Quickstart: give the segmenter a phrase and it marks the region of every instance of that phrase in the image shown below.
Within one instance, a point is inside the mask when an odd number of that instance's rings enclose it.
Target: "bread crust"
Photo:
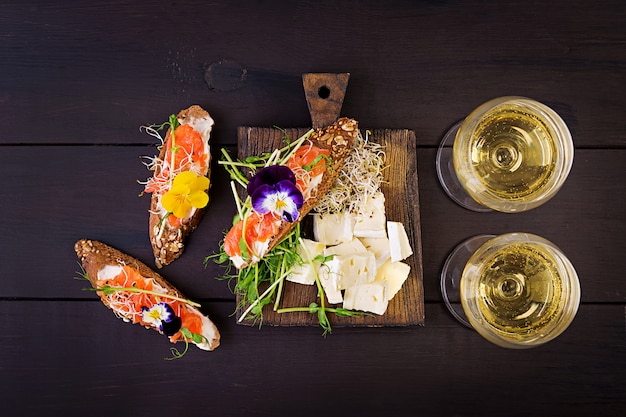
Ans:
[[[88,278],[93,287],[97,288],[97,279],[98,273],[105,265],[126,265],[138,271],[142,277],[154,279],[157,283],[165,288],[173,294],[179,297],[184,297],[180,292],[161,276],[141,261],[110,246],[99,241],[85,239],[81,239],[75,243],[74,248],[77,255],[80,260]]]
[[[152,279],[168,291],[168,294],[181,298],[188,299],[184,295],[164,278],[142,262],[135,258],[99,241],[84,239],[75,242],[74,249],[93,288],[97,288],[98,272],[107,265],[114,266],[125,265],[137,270],[142,277]],[[186,306],[188,308],[197,312],[204,317],[203,322],[206,329],[203,328],[203,334],[207,339],[206,343],[197,346],[205,350],[214,350],[220,343],[220,334],[216,327],[207,316],[203,314],[196,308],[191,306]],[[112,309],[105,296],[101,296],[101,300],[108,308]],[[149,327],[157,331],[157,328]]]
[[[179,227],[172,227],[167,221],[163,221],[159,208],[159,195],[153,193],[151,199],[149,222],[149,235],[155,259],[155,265],[159,268],[169,264],[182,255],[187,240],[191,233],[197,228],[205,213],[205,208],[195,210],[194,214]],[[180,111],[176,116],[180,124],[191,124],[194,120],[203,119],[212,119],[207,111],[197,105],[193,105],[188,108]],[[166,136],[166,140],[161,148],[158,159],[163,162],[168,147],[168,143],[171,139],[171,126],[167,131]],[[211,175],[210,165],[211,159],[209,152],[209,159],[205,176],[210,179]],[[159,175],[162,167],[158,165],[155,170],[155,176]],[[208,141],[207,137],[203,140]]]

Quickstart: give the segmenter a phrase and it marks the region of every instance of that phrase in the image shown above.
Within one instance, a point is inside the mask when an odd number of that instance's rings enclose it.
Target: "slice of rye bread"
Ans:
[[[143,263],[137,259],[101,242],[87,239],[81,239],[75,243],[74,249],[92,286],[97,287],[98,272],[107,265],[114,266],[125,265],[137,270],[142,277],[152,279],[168,291],[168,294],[184,299],[188,299],[182,293],[160,275]],[[203,318],[203,336],[207,339],[203,343],[195,345],[204,350],[212,350],[219,346],[220,342],[220,335],[217,328],[206,315],[193,306],[185,305],[185,307],[200,314]],[[109,308],[112,309],[106,296],[101,296],[102,303]]]
[[[268,252],[284,239],[295,226],[299,222],[313,209],[318,202],[320,197],[326,194],[337,178],[348,156],[352,150],[355,138],[358,132],[358,121],[344,117],[339,119],[334,123],[326,127],[317,129],[310,135],[309,139],[313,144],[321,149],[326,149],[330,151],[330,157],[331,163],[327,168],[323,175],[321,183],[316,187],[313,195],[305,201],[299,212],[298,220],[294,222],[289,222],[282,220],[277,234],[271,240],[268,248]]]
[[[169,264],[182,255],[184,250],[186,241],[190,234],[196,229],[204,215],[205,208],[197,209],[192,216],[179,227],[171,227],[168,221],[162,221],[162,216],[159,212],[159,196],[153,192],[151,200],[149,223],[149,228],[150,240],[153,250],[155,258],[155,265],[159,268]],[[182,111],[176,116],[181,125],[186,124],[194,125],[198,120],[206,120],[209,126],[208,129],[200,133],[204,141],[208,142],[213,122],[210,114],[196,104]],[[164,160],[168,145],[166,141],[161,148],[158,158],[161,162]],[[209,159],[207,165],[207,171],[205,176],[210,179],[210,166],[211,158],[209,152]],[[171,140],[171,126],[167,132],[166,137],[168,141]],[[160,174],[161,167],[159,164],[155,171],[155,176]]]

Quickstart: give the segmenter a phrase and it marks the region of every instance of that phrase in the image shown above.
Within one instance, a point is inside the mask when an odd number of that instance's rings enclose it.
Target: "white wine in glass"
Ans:
[[[565,123],[557,113],[549,107],[534,100],[522,97],[509,96],[494,99],[480,106],[448,132],[441,143],[437,155],[437,173],[443,187],[451,198],[462,206],[475,211],[486,211],[519,212],[534,208],[548,201],[561,188],[571,169],[574,151],[571,135]]]
[[[510,348],[528,348],[548,342],[563,332],[573,320],[580,302],[580,286],[575,269],[560,249],[544,238],[528,233],[509,233],[498,236],[484,235],[466,240],[453,251],[445,263],[441,278],[441,290],[446,304],[455,317],[475,330],[488,340],[500,346]]]

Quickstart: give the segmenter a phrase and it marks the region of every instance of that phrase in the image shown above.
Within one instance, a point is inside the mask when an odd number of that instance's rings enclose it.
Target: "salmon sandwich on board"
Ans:
[[[223,148],[220,163],[229,173],[237,211],[217,253],[206,257],[226,266],[225,278],[233,278],[237,302],[236,313],[237,323],[279,326],[320,325],[326,335],[335,326],[402,326],[423,324],[423,298],[415,133],[406,129],[363,129],[355,118],[339,117],[349,73],[336,74],[303,74],[303,80],[313,128],[283,128],[239,127],[238,132],[238,151],[235,159]]]

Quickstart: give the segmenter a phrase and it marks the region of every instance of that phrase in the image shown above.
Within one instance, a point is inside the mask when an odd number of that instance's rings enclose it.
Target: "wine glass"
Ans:
[[[556,112],[546,105],[525,97],[507,96],[491,100],[481,105],[449,130],[442,140],[437,153],[436,162],[437,174],[444,189],[453,200],[465,208],[475,211],[519,212],[535,208],[552,198],[562,186],[570,171],[573,162],[574,150],[571,134],[566,124]]]
[[[486,235],[475,236],[463,242],[454,249],[445,262],[441,276],[441,289],[444,300],[451,313],[461,322],[474,329],[489,341],[503,347],[520,349],[538,346],[555,338],[568,327],[577,312],[580,300],[580,286],[575,269],[560,249],[548,240],[530,233],[508,233],[497,236]]]

